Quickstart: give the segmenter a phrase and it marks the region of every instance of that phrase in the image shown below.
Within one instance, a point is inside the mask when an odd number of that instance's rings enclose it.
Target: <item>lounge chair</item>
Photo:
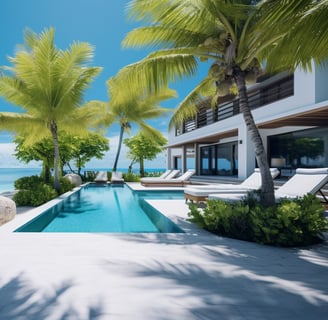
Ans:
[[[158,177],[158,178],[162,178],[161,179],[168,177],[167,176],[173,171],[169,169],[167,170],[163,173],[163,174]]]
[[[107,173],[106,171],[101,171],[99,172],[98,172],[94,180],[94,182],[99,183],[107,183],[108,180]]]
[[[166,172],[162,175],[159,177],[145,177],[141,178],[141,184],[154,182],[158,181],[162,181],[164,179],[170,179],[174,178],[178,176],[180,172],[180,170],[166,170],[169,171],[168,173]]]
[[[296,173],[291,178],[275,191],[275,198],[277,202],[283,198],[292,199],[303,196],[309,193],[314,194],[320,192],[324,200],[327,202],[327,199],[321,191],[321,188],[325,186],[328,182],[328,168],[312,169],[306,169],[300,168],[296,170]],[[232,202],[237,201],[243,200],[247,193],[232,194],[232,193],[215,193],[213,194],[209,194],[208,199],[219,199]]]
[[[182,175],[176,178],[169,179],[169,178],[160,179],[156,178],[151,181],[149,180],[145,181],[145,180],[141,182],[142,185],[148,187],[181,187],[188,183],[191,176],[195,174],[195,170],[191,169],[187,171]]]
[[[121,187],[124,183],[124,180],[122,172],[117,172],[113,171],[112,173],[111,180],[111,185],[121,185]]]
[[[260,189],[261,185],[261,174],[259,169],[255,169],[253,173],[240,184],[214,184],[202,186],[191,186],[186,188],[184,192],[184,196],[186,201],[190,200],[192,202],[197,202],[195,203],[201,202],[206,200],[209,194],[216,193],[245,193],[252,190],[256,190]],[[277,168],[271,168],[270,171],[273,179],[277,177],[280,173]]]

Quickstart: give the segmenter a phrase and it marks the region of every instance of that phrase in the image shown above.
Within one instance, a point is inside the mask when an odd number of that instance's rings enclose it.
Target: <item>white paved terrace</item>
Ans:
[[[186,234],[147,234],[27,233],[12,233],[14,228],[33,212],[29,211],[18,214],[16,219],[0,227],[0,320],[7,320],[60,320],[64,319],[81,320],[91,319],[112,320],[189,320],[226,319],[230,320],[326,319],[328,312],[328,242],[305,248],[288,249],[271,247],[215,236],[199,229],[186,220],[188,209],[183,200],[151,200],[152,205],[167,215],[185,230]]]

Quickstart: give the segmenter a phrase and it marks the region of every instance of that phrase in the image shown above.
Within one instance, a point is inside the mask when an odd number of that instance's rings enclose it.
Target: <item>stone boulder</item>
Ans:
[[[68,174],[67,174],[63,177],[69,180],[72,184],[76,186],[80,186],[82,183],[82,179],[80,175],[72,173]]]
[[[1,225],[11,220],[15,217],[16,213],[16,205],[14,201],[6,197],[2,196],[0,196],[0,225]]]

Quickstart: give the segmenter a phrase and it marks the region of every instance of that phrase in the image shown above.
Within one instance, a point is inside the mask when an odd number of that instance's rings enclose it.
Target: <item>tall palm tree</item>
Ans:
[[[147,94],[146,92],[140,91],[135,95],[128,92],[125,82],[119,82],[113,77],[107,81],[108,93],[110,99],[109,103],[103,103],[95,101],[91,103],[98,103],[98,107],[102,105],[101,119],[98,124],[105,126],[114,123],[118,123],[120,127],[119,142],[112,171],[116,171],[123,141],[124,132],[129,132],[132,123],[134,123],[140,127],[145,133],[154,137],[158,136],[158,131],[154,129],[151,125],[147,124],[146,120],[154,119],[168,112],[170,110],[159,106],[159,103],[170,98],[176,97],[176,92],[168,88],[162,88],[157,93]]]
[[[95,115],[91,108],[79,107],[82,101],[85,90],[102,69],[98,67],[87,67],[93,56],[93,48],[87,43],[73,43],[68,50],[58,50],[54,43],[55,29],[49,28],[38,35],[28,29],[25,33],[25,43],[14,57],[8,58],[13,66],[3,67],[3,72],[0,77],[0,95],[10,102],[23,108],[26,113],[0,113],[0,129],[12,131],[25,137],[27,144],[37,142],[50,135],[54,145],[54,187],[59,193],[60,185],[60,161],[58,141],[58,130],[78,134],[86,133],[88,128]]]
[[[146,46],[158,49],[142,60],[126,67],[121,70],[119,75],[132,92],[145,88],[150,91],[155,91],[163,85],[167,85],[170,81],[188,76],[194,75],[200,62],[212,62],[208,76],[199,83],[178,107],[172,119],[171,124],[180,124],[184,120],[196,114],[196,103],[211,95],[215,104],[218,97],[227,93],[227,89],[235,87],[238,93],[240,102],[240,109],[254,145],[256,159],[261,172],[262,183],[261,200],[264,205],[274,205],[274,187],[264,146],[248,104],[246,82],[254,80],[261,70],[260,66],[259,55],[265,48],[269,48],[286,33],[277,33],[271,38],[263,37],[263,30],[257,27],[257,22],[261,15],[261,7],[253,0],[237,0],[233,1],[219,0],[131,0],[127,7],[131,18],[145,22],[146,26],[137,28],[130,32],[123,41],[123,45],[130,47]]]

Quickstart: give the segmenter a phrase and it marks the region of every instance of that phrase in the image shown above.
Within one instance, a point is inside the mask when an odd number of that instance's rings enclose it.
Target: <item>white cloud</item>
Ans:
[[[21,162],[14,157],[16,144],[12,143],[1,143],[0,146],[0,167],[3,168],[22,168],[27,167],[34,168],[41,167],[41,163],[36,161],[32,161],[27,164],[25,162]]]

